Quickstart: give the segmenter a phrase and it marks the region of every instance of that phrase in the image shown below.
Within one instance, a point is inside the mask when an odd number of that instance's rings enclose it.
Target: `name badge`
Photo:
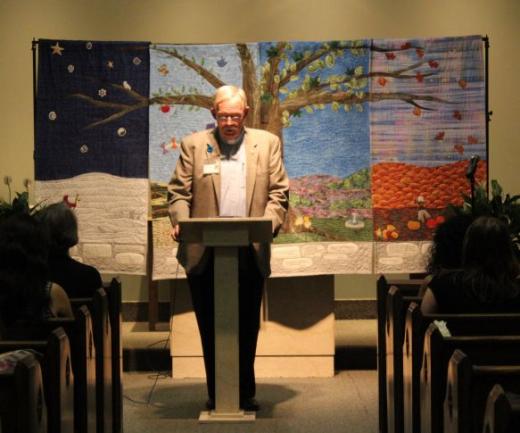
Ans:
[[[203,167],[203,173],[204,175],[215,174],[219,174],[219,164],[217,163],[212,163],[210,164],[204,164]]]

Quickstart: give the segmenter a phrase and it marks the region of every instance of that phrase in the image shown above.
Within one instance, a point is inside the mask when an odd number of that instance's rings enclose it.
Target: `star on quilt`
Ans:
[[[65,49],[62,47],[60,47],[59,42],[56,42],[55,45],[51,45],[52,55],[57,55],[62,56],[62,51]]]

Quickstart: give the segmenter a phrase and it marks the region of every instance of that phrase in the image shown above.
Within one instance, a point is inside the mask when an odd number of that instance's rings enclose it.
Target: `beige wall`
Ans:
[[[33,179],[33,131],[31,38],[119,40],[148,40],[154,42],[187,43],[210,43],[244,41],[353,39],[366,37],[385,38],[401,38],[475,34],[488,35],[490,39],[490,108],[494,113],[490,131],[490,177],[498,179],[507,191],[520,193],[520,180],[517,175],[520,158],[520,100],[517,80],[520,70],[518,43],[520,39],[520,0],[331,0],[126,0],[0,0],[0,131],[0,182],[6,174],[13,176],[13,190],[23,191],[23,178]],[[373,277],[337,277],[336,297],[340,298],[373,296]],[[147,296],[139,278],[130,278],[127,283],[128,291],[125,297],[138,299]],[[0,198],[7,199],[7,189],[2,181],[0,185]]]

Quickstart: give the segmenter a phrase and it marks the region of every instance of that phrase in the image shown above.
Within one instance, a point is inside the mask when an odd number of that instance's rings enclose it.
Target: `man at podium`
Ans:
[[[202,342],[209,398],[206,404],[208,410],[215,409],[215,370],[214,311],[213,248],[207,248],[200,244],[183,243],[178,221],[191,218],[234,217],[269,217],[272,221],[273,236],[277,234],[284,220],[288,207],[289,183],[281,155],[281,144],[278,137],[266,131],[245,127],[248,108],[245,90],[227,84],[217,89],[211,111],[217,123],[217,128],[193,133],[182,140],[179,159],[168,187],[169,212],[173,227],[172,237],[180,242],[177,257],[186,271],[194,309]],[[270,273],[270,244],[255,244],[239,248],[239,354],[240,408],[247,411],[257,410],[254,363],[259,327],[261,299],[264,282]]]

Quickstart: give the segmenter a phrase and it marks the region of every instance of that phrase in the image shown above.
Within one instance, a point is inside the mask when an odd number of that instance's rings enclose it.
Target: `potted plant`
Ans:
[[[21,193],[16,192],[16,196],[11,202],[0,200],[0,219],[6,218],[12,215],[21,213],[26,214],[33,215],[41,209],[41,202],[33,206],[29,205],[29,195],[27,191],[25,191]]]

